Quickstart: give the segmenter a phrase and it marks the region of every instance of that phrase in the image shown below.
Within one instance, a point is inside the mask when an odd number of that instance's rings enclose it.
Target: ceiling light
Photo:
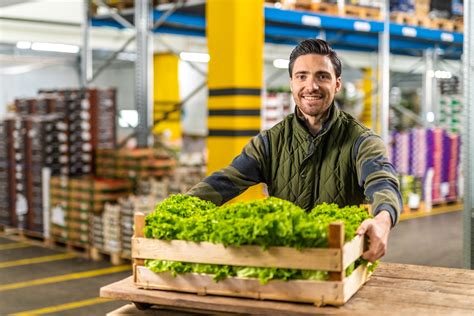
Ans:
[[[289,60],[285,59],[275,59],[273,62],[273,66],[276,68],[287,69],[289,68]]]
[[[434,72],[434,74],[435,78],[442,79],[450,79],[452,76],[451,72],[447,71],[438,70]]]
[[[138,124],[138,112],[135,110],[121,110],[119,113],[119,118],[118,122],[121,127],[131,128],[135,128]]]
[[[180,59],[184,61],[196,62],[207,63],[209,62],[210,58],[209,54],[205,53],[199,53],[185,52],[181,52],[180,55]]]
[[[31,47],[31,42],[27,41],[19,41],[18,43],[17,41],[16,48],[21,49],[30,49]]]
[[[75,45],[62,44],[50,43],[46,43],[36,42],[32,44],[31,48],[32,50],[41,51],[57,52],[66,53],[78,53],[79,51],[79,46]]]

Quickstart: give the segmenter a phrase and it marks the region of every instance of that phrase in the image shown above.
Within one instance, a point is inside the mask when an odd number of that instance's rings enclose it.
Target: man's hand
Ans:
[[[372,219],[368,219],[363,222],[358,228],[356,233],[361,236],[365,234],[369,237],[369,250],[363,253],[362,257],[367,260],[373,263],[380,258],[385,255],[387,247],[389,235],[392,223],[391,222],[391,217],[388,211],[382,211],[378,214]]]

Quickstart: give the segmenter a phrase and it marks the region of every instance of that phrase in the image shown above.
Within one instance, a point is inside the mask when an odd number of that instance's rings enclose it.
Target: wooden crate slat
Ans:
[[[179,240],[168,241],[144,238],[132,238],[132,257],[143,259],[157,259],[198,263],[217,264],[226,264],[240,266],[273,267],[316,270],[333,271],[342,271],[342,251],[338,249],[311,248],[299,250],[287,247],[269,247],[266,251],[259,246],[224,247],[222,244],[215,244],[207,242],[196,243]]]
[[[191,273],[184,274],[173,277],[169,272],[161,273],[155,273],[144,267],[136,266],[136,285],[145,289],[176,290],[204,295],[208,294],[217,295],[263,299],[304,302],[322,304],[340,305],[344,303],[343,286],[342,282],[311,281],[303,280],[293,280],[289,282],[278,280],[273,280],[263,286],[257,279],[227,278],[216,283],[211,276]]]
[[[364,251],[364,244],[365,246],[364,236],[355,235],[357,236],[352,239],[352,240],[346,243],[343,247],[343,268],[344,270],[352,263],[360,257]]]
[[[343,290],[344,302],[347,302],[358,290],[368,279],[370,275],[368,269],[366,265],[361,265],[356,269],[354,270],[350,276],[345,278],[343,282],[344,283]]]

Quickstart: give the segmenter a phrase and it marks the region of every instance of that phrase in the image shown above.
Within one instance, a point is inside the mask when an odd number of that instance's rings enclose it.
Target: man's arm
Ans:
[[[260,133],[249,142],[238,156],[234,159],[230,165],[220,170],[215,172],[190,189],[186,194],[196,196],[202,199],[210,201],[217,205],[221,205],[244,192],[249,187],[265,181],[266,164],[269,160],[269,154],[268,139],[266,133]]]
[[[372,204],[374,218],[364,221],[357,230],[358,235],[368,234],[370,242],[369,250],[363,254],[363,258],[372,262],[382,257],[386,252],[390,230],[398,221],[401,210],[403,205],[395,170],[393,166],[388,160],[384,143],[379,136],[371,134],[364,134],[356,141],[354,152],[357,174],[360,186],[364,188],[364,192],[366,196]]]

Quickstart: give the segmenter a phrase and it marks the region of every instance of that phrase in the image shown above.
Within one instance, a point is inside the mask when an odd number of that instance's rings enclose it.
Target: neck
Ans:
[[[307,115],[298,109],[298,113],[299,117],[303,119],[307,127],[312,135],[315,136],[321,129],[322,128],[324,119],[328,116],[329,108],[327,111],[318,115],[314,116]]]
[[[322,126],[322,116],[317,116],[319,117],[314,116],[310,116],[303,114],[305,123],[309,130],[312,135],[314,136],[321,130]]]

